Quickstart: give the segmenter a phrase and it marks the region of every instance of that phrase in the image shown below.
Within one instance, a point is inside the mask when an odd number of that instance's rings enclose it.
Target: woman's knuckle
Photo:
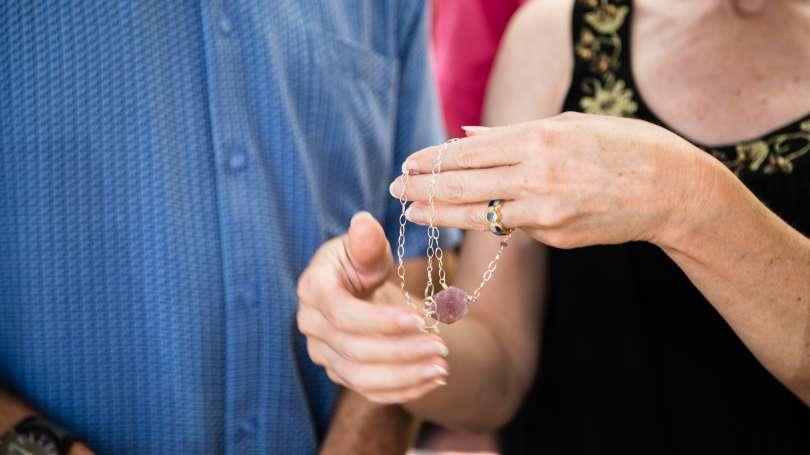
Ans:
[[[465,193],[465,189],[463,183],[459,177],[455,176],[451,176],[446,179],[445,184],[446,191],[448,200],[451,202],[459,202],[463,200]]]
[[[455,154],[455,160],[458,167],[462,169],[471,169],[476,167],[475,155],[471,149],[460,145]]]
[[[473,228],[478,228],[486,224],[484,212],[479,209],[475,208],[473,209],[466,210],[467,226]]]

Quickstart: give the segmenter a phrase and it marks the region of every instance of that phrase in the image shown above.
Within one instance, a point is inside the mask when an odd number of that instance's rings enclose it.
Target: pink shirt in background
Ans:
[[[501,38],[511,16],[526,0],[434,0],[432,32],[432,46],[433,62],[446,123],[448,135],[452,137],[464,137],[461,125],[480,125],[483,101],[492,65]]]

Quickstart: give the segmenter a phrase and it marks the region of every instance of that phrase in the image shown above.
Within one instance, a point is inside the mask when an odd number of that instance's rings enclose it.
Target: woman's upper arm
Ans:
[[[573,57],[570,33],[570,22],[573,0],[534,0],[521,9],[511,21],[496,59],[488,87],[483,116],[485,125],[502,125],[533,120],[559,113],[573,72]],[[504,346],[505,355],[510,356],[524,387],[528,389],[534,375],[539,344],[541,315],[546,274],[546,248],[521,231],[515,231],[493,278],[483,290],[481,298],[472,311],[471,316],[489,327]],[[458,276],[464,289],[472,290],[479,284],[481,275],[495,252],[501,239],[484,232],[468,232],[463,245]]]
[[[485,125],[498,126],[538,119],[555,115],[560,112],[572,77],[574,62],[571,32],[571,19],[574,0],[533,0],[518,11],[509,24],[496,58],[486,94],[483,117]]]

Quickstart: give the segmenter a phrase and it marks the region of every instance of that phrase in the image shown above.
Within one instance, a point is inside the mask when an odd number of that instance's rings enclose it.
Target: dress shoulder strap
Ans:
[[[573,11],[572,26],[572,35],[575,64],[572,81],[564,106],[566,110],[605,115],[635,117],[639,107],[630,81],[629,31],[632,15],[632,0],[576,0]]]

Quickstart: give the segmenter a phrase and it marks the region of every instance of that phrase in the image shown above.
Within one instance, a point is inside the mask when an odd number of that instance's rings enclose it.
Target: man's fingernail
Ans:
[[[365,211],[361,211],[356,213],[351,217],[350,224],[352,224],[357,220],[360,218],[364,217],[368,217],[373,218],[373,217],[369,212]]]
[[[449,350],[444,343],[438,341],[434,341],[434,343],[439,354],[443,357],[448,357],[449,353]]]
[[[401,177],[397,177],[390,185],[389,188],[389,192],[393,195],[397,197],[399,197],[402,190],[401,179]]]
[[[448,371],[443,367],[437,364],[433,364],[428,368],[430,369],[426,369],[426,374],[430,373],[429,374],[430,377],[438,375],[445,377],[449,375]]]
[[[421,318],[415,315],[409,314],[405,314],[407,315],[402,315],[398,317],[398,322],[401,327],[405,329],[415,329],[420,327],[423,322]]]

